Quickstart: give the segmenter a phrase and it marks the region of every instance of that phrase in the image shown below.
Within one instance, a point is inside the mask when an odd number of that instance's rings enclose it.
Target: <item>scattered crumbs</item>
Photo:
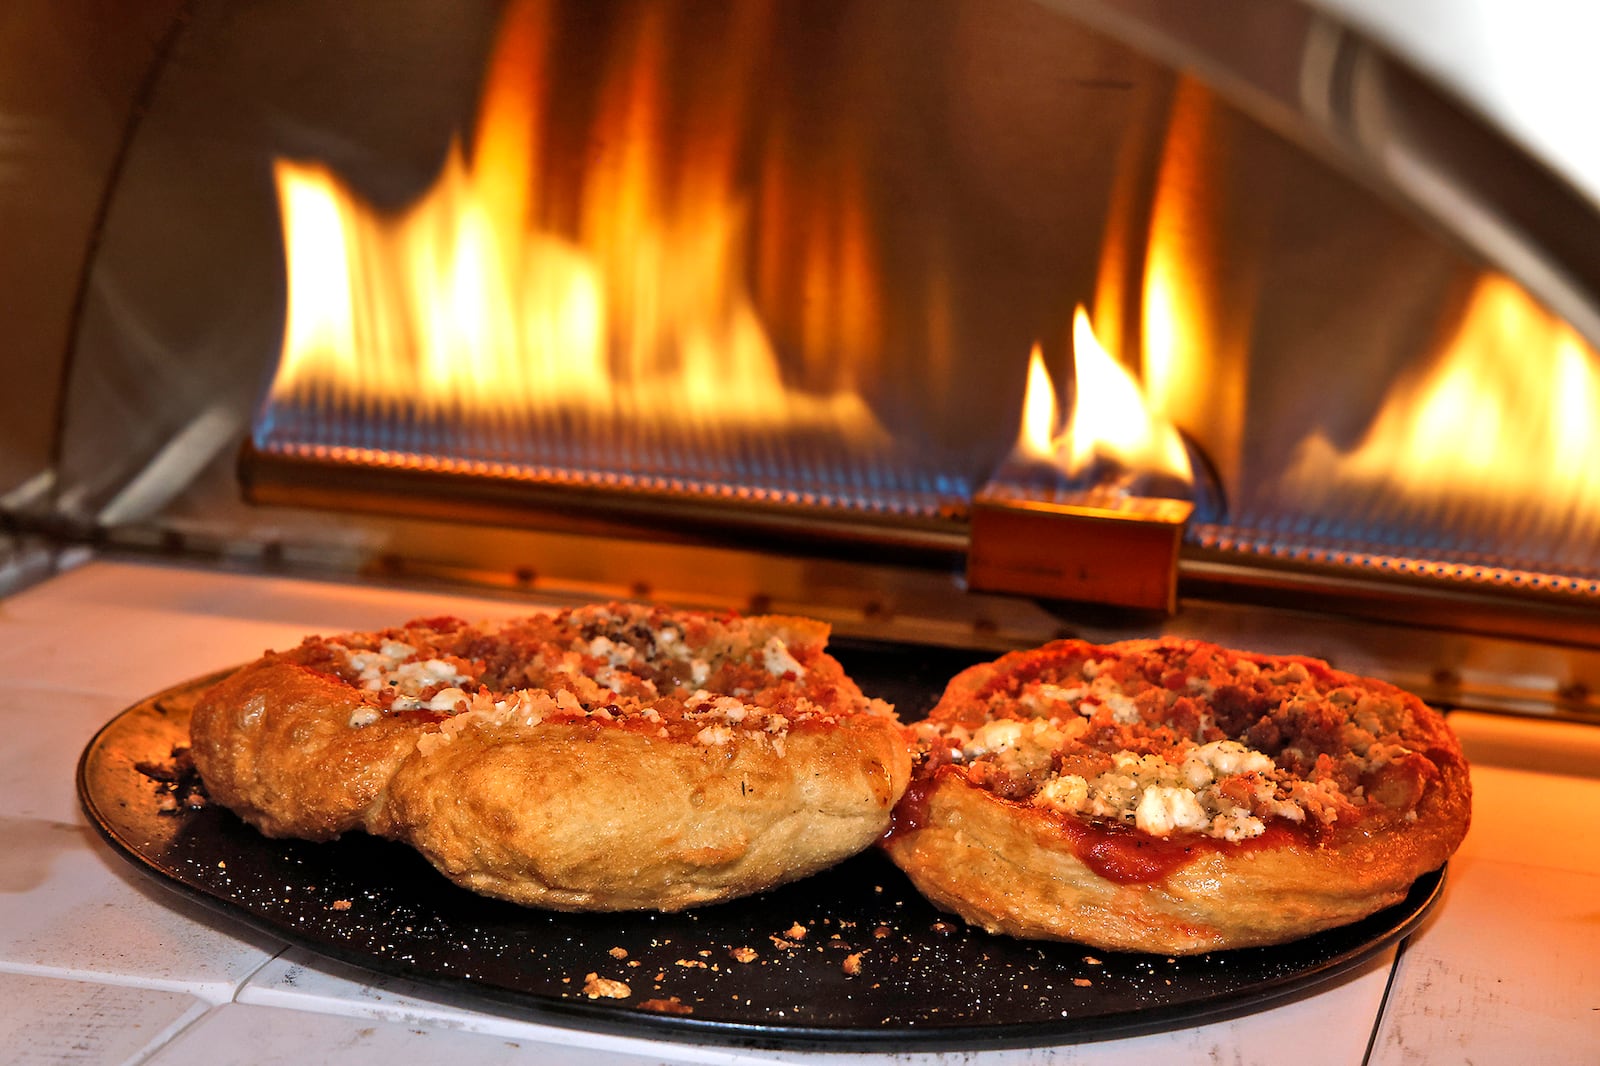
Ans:
[[[854,952],[847,955],[842,962],[842,971],[846,976],[854,977],[860,974],[862,966],[862,952]]]
[[[627,966],[634,968],[638,967],[642,964],[637,960],[630,960],[627,962]]]
[[[332,909],[336,911],[349,911],[353,905],[351,900],[347,899],[337,899],[331,905]]]
[[[619,960],[626,959],[628,955],[627,950],[619,946],[616,946],[608,950],[608,954],[612,957]]]
[[[217,864],[217,868],[222,869],[226,869],[226,862],[223,860],[219,860]]]
[[[1080,978],[1073,978],[1072,983],[1078,987],[1091,987],[1093,982],[1090,979],[1078,977]]]
[[[807,935],[808,930],[797,921],[789,929],[785,931],[784,936],[797,941],[804,940]]]
[[[785,940],[780,937],[772,934],[769,939],[775,946],[781,949],[789,949],[796,946],[792,941]]]
[[[891,934],[891,930],[886,925],[879,925],[874,929],[873,934],[874,938],[879,939],[888,938]]]
[[[692,1006],[682,1003],[678,996],[673,996],[668,998],[653,998],[642,1001],[639,1005],[642,1009],[669,1014],[684,1015],[693,1014]]]
[[[658,983],[664,980],[666,975],[664,970],[658,972],[655,976],[653,980]]]
[[[568,977],[564,977],[561,979],[563,984],[570,984],[572,978]]]
[[[753,949],[747,946],[734,947],[730,952],[731,957],[737,962],[744,964],[752,963],[758,957],[758,953]]]
[[[948,935],[954,933],[958,928],[951,923],[941,920],[937,920],[930,925],[930,930],[934,933],[940,935]]]
[[[875,893],[881,894],[883,891],[882,885],[875,885],[874,888]]]
[[[853,928],[857,925],[857,921],[840,919],[838,924],[844,929]]]
[[[677,959],[676,965],[686,968],[697,968],[704,969],[708,968],[706,963],[697,959]]]
[[[697,955],[702,958],[708,958],[712,955],[712,951],[708,949],[702,949],[697,952]]]
[[[1083,959],[1084,963],[1091,966],[1098,966],[1103,965],[1102,960],[1091,956],[1085,956]]]
[[[625,982],[599,977],[597,973],[592,972],[586,975],[583,992],[590,999],[606,998],[611,999],[623,999],[631,996],[632,992],[630,987]]]

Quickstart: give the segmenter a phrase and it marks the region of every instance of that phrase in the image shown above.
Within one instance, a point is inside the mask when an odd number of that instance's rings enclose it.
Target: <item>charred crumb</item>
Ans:
[[[195,767],[189,747],[180,745],[172,747],[168,761],[139,761],[134,763],[135,771],[156,783],[157,809],[160,814],[175,814],[187,809],[204,808],[208,800],[203,783]]]
[[[181,760],[189,758],[188,748],[176,747],[171,752],[172,762],[164,763],[149,761],[140,761],[135,763],[135,769],[143,775],[161,783],[174,784],[180,780],[182,772]]]

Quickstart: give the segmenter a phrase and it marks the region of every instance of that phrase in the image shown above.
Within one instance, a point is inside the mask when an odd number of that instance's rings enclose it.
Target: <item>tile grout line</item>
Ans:
[[[291,949],[286,945],[277,952],[265,959],[256,967],[238,979],[229,998],[219,1002],[213,1002],[196,997],[206,1008],[168,1034],[165,1039],[149,1047],[142,1053],[126,1061],[128,1066],[135,1066],[152,1058],[181,1038],[186,1032],[223,1007],[239,1004],[239,994],[251,979]]]

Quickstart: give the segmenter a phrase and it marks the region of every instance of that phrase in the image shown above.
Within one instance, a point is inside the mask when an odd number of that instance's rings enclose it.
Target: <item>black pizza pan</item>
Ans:
[[[171,888],[271,936],[339,961],[455,993],[473,1006],[535,1021],[652,1038],[746,1046],[853,1051],[1043,1046],[1152,1033],[1236,1017],[1308,994],[1362,964],[1415,929],[1441,896],[1443,869],[1419,878],[1403,902],[1360,922],[1281,946],[1176,957],[1100,952],[1069,944],[1029,942],[986,934],[934,909],[876,848],[814,877],[750,898],[681,913],[568,914],[528,909],[471,894],[449,883],[408,847],[354,833],[330,844],[266,838],[220,807],[188,805],[198,786],[173,753],[187,747],[189,707],[215,676],[176,685],[127,709],[102,728],[82,753],[77,786],[87,816],[118,854]],[[838,640],[832,649],[868,693],[895,701],[907,719],[924,715],[949,676],[986,656],[972,651]]]

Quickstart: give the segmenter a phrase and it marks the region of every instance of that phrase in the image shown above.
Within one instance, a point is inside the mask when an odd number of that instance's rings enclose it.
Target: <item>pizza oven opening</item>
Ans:
[[[1198,80],[1106,53],[1108,45],[1029,5],[999,17],[957,4],[924,29],[945,61],[937,78],[914,79],[905,25],[866,9],[819,33],[815,13],[777,6],[653,5],[628,14],[526,0],[500,14],[471,122],[453,133],[430,185],[401,204],[381,205],[323,160],[277,156],[272,168],[284,239],[286,310],[278,369],[254,420],[244,469],[251,493],[262,502],[307,502],[382,478],[374,506],[408,509],[407,472],[429,471],[428,496],[494,498],[493,509],[535,524],[588,508],[636,517],[643,531],[669,506],[711,525],[811,520],[829,536],[968,544],[978,585],[1159,608],[1175,589],[1172,536],[1198,552],[1592,596],[1600,569],[1600,496],[1589,477],[1600,362],[1583,339],[1504,276],[1419,244],[1409,224],[1325,176],[1306,180],[1307,157],[1227,106]],[[992,64],[1009,58],[970,24],[979,23],[1030,59],[1037,31],[1080,64],[1063,87],[996,87]],[[1074,582],[1077,567],[1155,524],[1154,592],[1138,587],[1137,566]],[[1153,514],[1148,498],[1185,499],[1193,510]],[[1121,111],[1116,127],[1083,123],[1085,110]],[[1378,282],[1399,292],[1375,309],[1369,289]],[[1064,141],[1070,160],[1039,148]]]
[[[1600,588],[1599,357],[1593,205],[1373,42],[1308,6],[1244,12],[1226,35],[1182,15],[1079,0],[607,4],[530,0],[409,9],[287,1],[254,7],[192,2],[164,39],[108,190],[63,376],[60,428],[46,469],[6,498],[12,526],[69,542],[216,556],[227,563],[643,595],[678,589],[748,607],[809,596],[815,614],[958,616],[986,641],[1041,603],[1054,627],[1111,607],[1191,614],[1201,602],[1263,603],[1588,647]]]

